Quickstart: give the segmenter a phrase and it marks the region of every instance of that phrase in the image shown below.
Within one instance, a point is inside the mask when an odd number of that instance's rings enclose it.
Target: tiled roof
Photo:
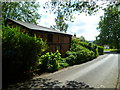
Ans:
[[[32,30],[37,30],[41,31],[50,32],[62,34],[71,35],[60,31],[49,28],[42,26],[29,23],[16,20],[11,19],[7,19],[13,21],[16,23],[28,28]]]

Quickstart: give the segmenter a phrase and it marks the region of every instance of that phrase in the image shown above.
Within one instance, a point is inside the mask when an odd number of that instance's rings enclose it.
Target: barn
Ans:
[[[68,52],[69,48],[70,50],[71,44],[72,35],[65,33],[61,32],[58,30],[56,30],[49,28],[38,25],[33,24],[29,23],[16,20],[11,19],[7,19],[6,21],[6,25],[7,24],[10,26],[14,27],[18,26],[20,27],[20,31],[23,32],[27,33],[32,36],[34,36],[34,34],[38,37],[43,38],[43,40],[47,40],[47,43],[49,47],[48,51],[53,52],[57,51],[55,50],[59,50],[59,51],[62,55],[64,57],[67,50]]]

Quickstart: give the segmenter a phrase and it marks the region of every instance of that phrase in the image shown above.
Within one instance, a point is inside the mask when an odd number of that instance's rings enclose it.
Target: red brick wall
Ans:
[[[54,34],[53,39],[53,43],[57,43],[54,45],[54,49],[56,49],[53,51],[56,51],[58,46],[59,47],[61,48],[59,50],[63,57],[64,55],[65,57],[66,50],[67,52],[70,48],[70,40],[71,40],[70,36],[66,35],[58,34]]]

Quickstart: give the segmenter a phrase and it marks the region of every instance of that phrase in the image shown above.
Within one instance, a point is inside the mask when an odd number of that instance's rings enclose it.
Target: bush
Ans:
[[[69,56],[65,58],[66,61],[70,66],[75,64],[76,62],[77,57],[76,52],[68,51],[65,53]]]
[[[70,65],[72,65],[82,63],[93,59],[97,57],[98,57],[99,54],[103,54],[103,47],[99,46],[96,45],[92,43],[82,42],[81,43],[78,39],[74,39],[72,40],[72,44],[70,49],[71,50],[66,53],[68,57],[65,58],[67,63]]]
[[[104,53],[104,47],[100,46],[96,46],[98,47],[98,51],[99,55],[103,55]]]
[[[95,44],[91,43],[79,42],[79,44],[86,48],[90,49],[89,50],[94,52],[94,58],[98,57],[98,55],[99,55],[97,46]]]
[[[27,34],[22,33],[19,28],[10,28],[8,25],[7,27],[3,26],[2,29],[3,33],[2,42],[2,50],[3,54],[2,52],[3,66],[3,80],[6,82],[17,80],[22,78],[26,76],[26,77],[30,77],[28,75],[32,74],[36,69],[38,64],[39,55],[41,55],[41,53],[45,51],[47,48],[46,42],[42,42],[44,41],[40,38],[32,37]],[[19,74],[19,79],[18,77]]]
[[[93,51],[91,51],[88,49],[82,46],[78,45],[75,46],[74,44],[75,49],[74,47],[74,50],[70,51],[69,50],[66,54],[69,56],[67,57],[66,58],[66,62],[70,65],[79,64],[90,60],[94,58],[94,54]],[[73,47],[72,46],[72,48],[73,48]]]
[[[79,59],[83,62],[85,62],[93,59],[94,57],[94,52],[89,50],[90,49],[85,48],[81,46],[82,50],[77,52],[78,54],[78,59]]]
[[[58,49],[55,53],[49,52],[48,52],[44,55],[41,56],[39,62],[40,62],[40,66],[41,70],[46,71],[54,71],[58,70],[61,66],[60,67],[60,63],[62,60],[61,55],[58,51]]]
[[[70,65],[67,63],[65,58],[62,58],[62,59],[58,61],[60,66],[59,70],[60,69],[68,66]]]
[[[103,55],[104,53],[104,48],[101,46],[96,45],[92,43],[81,42],[77,40],[73,40],[72,42],[73,44],[72,45],[75,43],[80,45],[88,49],[89,49],[89,50],[94,52],[94,58],[98,57],[98,55]],[[74,48],[73,47],[73,49],[74,49]]]

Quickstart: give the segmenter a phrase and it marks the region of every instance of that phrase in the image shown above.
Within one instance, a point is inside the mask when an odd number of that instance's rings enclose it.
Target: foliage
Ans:
[[[36,69],[38,65],[38,58],[40,54],[41,56],[41,53],[45,51],[47,48],[46,42],[42,42],[44,41],[40,38],[32,37],[27,34],[21,33],[19,28],[10,28],[8,25],[7,27],[3,26],[2,29],[3,33],[2,34],[2,52],[3,68],[3,77],[4,75],[3,79],[5,83],[7,82],[11,82],[15,80],[16,80],[20,79],[19,80],[27,75],[28,78]],[[19,74],[19,79],[18,77]]]
[[[65,53],[68,55],[65,59],[67,63],[71,66],[71,65],[75,65],[76,62],[74,61],[77,59],[76,52],[69,51]]]
[[[100,4],[96,3],[99,1],[88,1],[72,0],[67,0],[63,1],[59,1],[55,2],[57,1],[46,2],[44,6],[42,7],[45,9],[51,12],[52,13],[54,13],[56,17],[55,20],[56,24],[51,27],[55,29],[60,29],[58,30],[66,32],[69,26],[68,25],[67,21],[75,22],[74,21],[74,14],[78,14],[78,15],[84,12],[85,13],[87,14],[85,15],[94,15],[97,11],[98,13],[99,9],[105,9],[102,7],[105,3],[106,4],[109,6],[116,4],[117,1],[115,2],[104,3],[104,2]]]
[[[67,63],[70,65],[78,64],[81,63],[91,60],[95,58],[99,55],[105,54],[103,52],[104,48],[101,46],[96,45],[91,43],[83,42],[79,41],[79,39],[73,39],[72,41],[72,45],[69,52],[68,50],[66,54],[69,56],[65,58]]]
[[[94,44],[90,43],[80,42],[80,46],[81,45],[85,47],[94,52],[94,56],[95,58],[99,55],[98,52],[98,47]]]
[[[66,24],[64,18],[63,19],[64,15],[63,17],[62,12],[59,12],[56,18],[55,19],[56,25],[51,26],[51,28],[61,30],[59,31],[63,31],[66,32],[68,27],[68,24]]]
[[[95,59],[95,52],[91,51],[93,50],[88,49],[88,46],[86,49],[85,45],[83,46],[79,43],[81,43],[78,39],[73,39],[72,41],[72,45],[70,51],[69,50],[66,54],[69,56],[67,57],[66,58],[66,62],[70,65],[72,65],[82,63],[93,59],[94,57]],[[87,44],[86,45],[89,43],[84,43],[83,41],[83,44]]]
[[[98,55],[98,49],[96,45],[91,43],[83,42],[80,41],[76,39],[77,40],[72,40],[72,43],[75,43],[84,47],[88,49],[89,49],[89,50],[94,52],[94,57],[95,59]],[[73,49],[74,51],[74,46]]]
[[[104,51],[116,51],[118,49],[104,49]]]
[[[44,55],[41,56],[39,60],[40,63],[39,68],[40,69],[44,71],[55,71],[62,67],[67,66],[67,65],[63,59],[62,60],[61,55],[58,51],[58,49],[55,53],[49,52],[48,52]]]
[[[40,16],[37,12],[37,8],[39,7],[39,4],[35,2],[2,2],[2,16],[4,19],[5,21],[8,17],[9,18],[13,19],[27,22],[35,24],[37,24],[37,22],[36,22],[39,18],[40,20]]]
[[[99,55],[103,55],[104,53],[104,47],[100,46],[96,46],[98,47],[98,51]]]
[[[96,39],[96,43],[99,45],[109,45],[110,47],[119,48],[120,48],[120,14],[119,16],[120,11],[118,11],[118,5],[113,5],[111,6],[107,7],[109,8],[104,9],[105,13],[104,12],[104,16],[101,17],[101,22],[100,20],[98,28],[100,31],[100,33]]]
[[[87,1],[71,0],[67,0],[63,1],[59,1],[55,2],[57,1],[46,2],[45,5],[44,7],[43,5],[43,8],[55,14],[56,18],[55,19],[56,24],[52,26],[52,28],[62,30],[60,31],[64,31],[66,32],[68,28],[68,24],[67,21],[71,21],[74,22],[74,14],[78,14],[78,15],[84,12],[85,13],[87,14],[85,15],[93,15],[97,12],[99,12],[99,9],[104,9],[104,4],[108,5],[109,6],[113,5],[117,5],[119,1],[114,1],[116,2],[109,1],[106,3],[102,2],[101,4],[96,3],[99,1]]]
[[[44,9],[48,10],[53,13],[54,13],[56,17],[55,19],[56,25],[52,26],[53,28],[58,29],[62,31],[65,31],[66,32],[68,28],[67,20],[68,21],[72,21],[73,23],[74,15],[72,14],[79,14],[83,12],[84,12],[89,15],[93,14],[94,13],[98,10],[99,10],[100,6],[99,8],[98,6],[94,1],[86,2],[88,1],[83,1],[75,0],[77,1],[68,0],[70,1],[58,2],[60,1],[55,2],[55,1],[50,2],[46,2],[44,6]]]
[[[88,42],[84,39],[86,38],[82,36],[79,37],[81,38],[79,38],[81,42]]]
[[[70,65],[67,63],[65,58],[62,58],[62,59],[58,61],[60,66],[59,70],[60,69],[68,66]]]
[[[93,59],[94,55],[93,51],[91,51],[88,49],[82,46],[78,45],[76,45],[76,49],[75,47],[74,51],[68,51],[67,53],[68,57],[66,58],[66,62],[70,65],[79,64]]]

